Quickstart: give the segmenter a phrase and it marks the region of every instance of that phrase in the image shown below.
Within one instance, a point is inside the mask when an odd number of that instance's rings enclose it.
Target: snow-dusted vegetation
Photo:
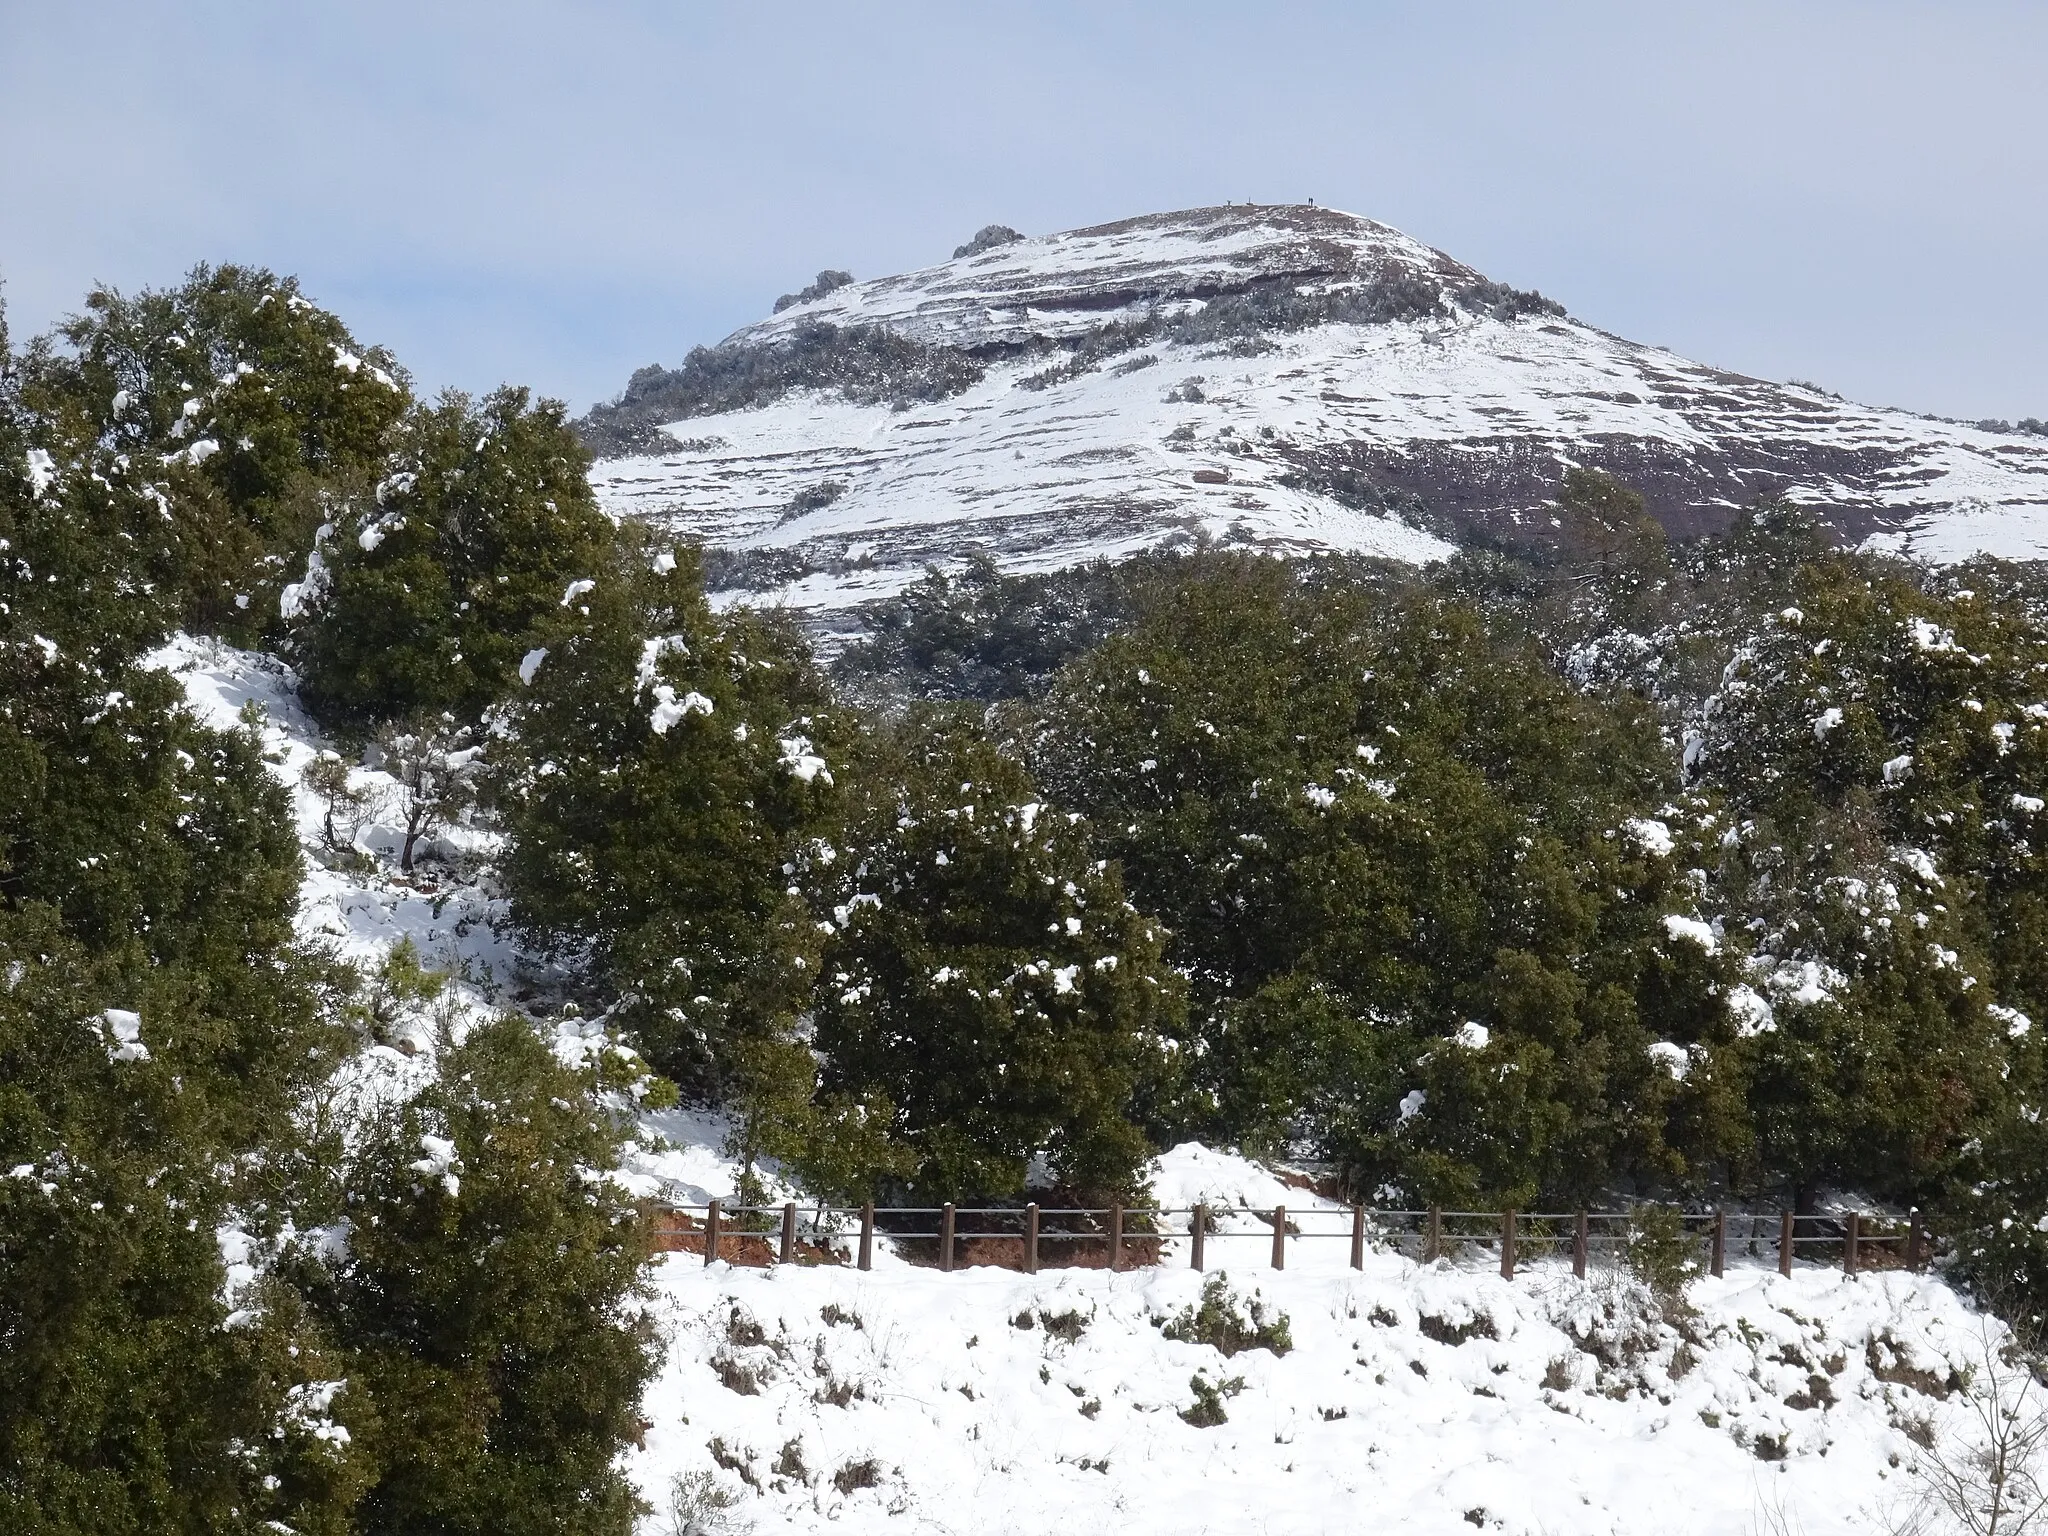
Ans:
[[[418,402],[401,367],[268,272],[201,268],[171,291],[96,295],[60,334],[5,353],[0,431],[0,1524],[26,1531],[702,1531],[818,1524],[1037,1531],[1080,1516],[1146,1529],[1856,1530],[1973,1519],[2033,1485],[2037,1316],[2048,1297],[2048,1133],[2041,1128],[2048,870],[2034,846],[2048,789],[2048,590],[2029,566],[1932,568],[1842,549],[1797,505],[1751,507],[1722,535],[1679,545],[1622,480],[1578,465],[1542,487],[1535,541],[1466,549],[1358,502],[1359,547],[1435,563],[1160,551],[1066,575],[933,572],[867,611],[829,669],[791,613],[711,600],[702,548],[602,507],[565,412],[518,389]],[[997,385],[1050,401],[1086,378],[1143,380],[1180,346],[1231,346],[1262,367],[1306,334],[1441,323],[1504,345],[1556,311],[1378,231],[1346,289],[1122,316],[1143,352],[1004,304],[988,324],[1038,338],[1030,380],[919,374],[946,408]],[[1204,1277],[1176,1229],[1133,1245],[1131,1269],[936,1270],[886,1213],[874,1265],[706,1266],[661,1206],[1216,1208]],[[874,409],[872,368],[918,370],[980,311],[832,276],[759,333],[831,413]],[[1540,1254],[1505,1280],[1478,1249],[1423,1265],[1376,1228],[1360,1270],[1345,1267],[1349,1207],[1631,1211],[1633,1237],[1581,1279]],[[1924,1215],[1935,1267],[1850,1274],[1738,1252],[1723,1276],[1694,1274],[1677,1223],[1705,1207],[1799,1211],[1824,1245],[1848,1212]],[[759,422],[797,398],[736,353],[659,384]],[[993,230],[955,258],[1056,296],[1049,246]],[[805,327],[887,302],[918,335],[844,345]],[[865,517],[857,469],[792,495],[791,519]],[[1264,1212],[1284,1203],[1299,1231],[1275,1273]],[[1159,232],[1144,222],[1102,237],[1125,259]],[[1213,399],[1191,375],[1169,382],[1175,410]],[[1265,237],[1206,249],[1258,268]]]

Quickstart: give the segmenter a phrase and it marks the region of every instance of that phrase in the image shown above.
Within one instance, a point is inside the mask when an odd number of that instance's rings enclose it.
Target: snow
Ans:
[[[346,1426],[334,1422],[329,1415],[333,1401],[348,1384],[345,1379],[303,1382],[288,1389],[283,1416],[286,1422],[317,1439],[338,1446],[346,1446],[352,1438]]]
[[[1808,1006],[1834,1002],[1836,993],[1849,984],[1846,975],[1823,962],[1808,960],[1775,961],[1768,955],[1753,958],[1749,963],[1752,971],[1763,976],[1775,1001]]]
[[[423,1157],[408,1165],[410,1169],[430,1179],[438,1180],[449,1198],[457,1198],[460,1192],[460,1182],[457,1170],[460,1165],[456,1147],[451,1140],[427,1133],[419,1136]]]
[[[518,674],[522,685],[530,685],[549,652],[546,647],[539,647],[528,651],[523,657],[518,668]]]
[[[1927,851],[1916,848],[1903,847],[1893,850],[1891,857],[1892,861],[1910,870],[1922,882],[1933,885],[1941,884],[1934,859]]]
[[[1666,914],[1663,920],[1667,935],[1674,940],[1684,940],[1698,945],[1710,955],[1719,952],[1719,939],[1710,925],[1698,919],[1678,914]]]
[[[1831,706],[1823,711],[1813,722],[1813,733],[1816,740],[1824,741],[1830,732],[1841,725],[1844,719],[1844,714],[1841,708]]]
[[[946,1275],[880,1248],[871,1272],[831,1266],[748,1269],[677,1253],[661,1260],[653,1281],[669,1351],[644,1408],[651,1427],[627,1467],[660,1512],[678,1473],[711,1478],[734,1499],[731,1530],[970,1533],[987,1536],[1109,1526],[1139,1536],[1203,1532],[1467,1531],[1562,1532],[1714,1536],[1751,1531],[1776,1512],[1812,1536],[1871,1531],[1911,1489],[1915,1425],[1957,1426],[1969,1410],[1960,1393],[1940,1400],[1915,1388],[1965,1370],[1997,1332],[1931,1277],[1800,1267],[1781,1278],[1770,1259],[1733,1258],[1726,1276],[1689,1285],[1694,1317],[1679,1328],[1599,1256],[1584,1282],[1559,1258],[1539,1258],[1505,1282],[1487,1250],[1426,1266],[1374,1244],[1358,1273],[1347,1269],[1349,1214],[1237,1157],[1183,1147],[1161,1158],[1154,1185],[1172,1206],[1204,1199],[1219,1213],[1206,1258],[1234,1295],[1286,1315],[1294,1348],[1234,1354],[1166,1338],[1158,1325],[1201,1299],[1184,1239],[1168,1240],[1162,1265],[1123,1272],[968,1268]],[[1214,1384],[1239,1379],[1215,1428],[1184,1423],[1195,1374]],[[1266,1267],[1272,1228],[1250,1212],[1278,1205],[1297,1226],[1282,1273]]]
[[[1666,857],[1672,852],[1675,845],[1667,824],[1660,820],[1648,818],[1635,818],[1624,823],[1625,829],[1642,850],[1654,857]]]
[[[138,1062],[150,1060],[150,1053],[141,1038],[141,1020],[138,1012],[108,1007],[101,1016],[104,1033],[107,1039],[108,1059],[114,1062]]]
[[[1490,1042],[1490,1031],[1486,1026],[1475,1021],[1467,1021],[1458,1028],[1455,1037],[1456,1043],[1463,1048],[1474,1050],[1484,1050]]]
[[[1651,1043],[1647,1050],[1648,1055],[1676,1081],[1683,1081],[1689,1073],[1691,1061],[1686,1049],[1677,1043],[1665,1041]]]
[[[2030,1017],[2020,1010],[2005,1005],[1991,1004],[1986,1007],[1987,1014],[2005,1025],[2009,1039],[2021,1039],[2031,1031],[2032,1023]]]
[[[1397,516],[1349,507],[1300,483],[1300,463],[1332,455],[1427,467],[1423,457],[1487,459],[1506,441],[1573,463],[1584,446],[1632,439],[1679,458],[1734,448],[1752,455],[1794,442],[1837,462],[1878,455],[1888,467],[1850,487],[1823,476],[1786,487],[1795,501],[1868,506],[1880,516],[1869,546],[1947,561],[1982,551],[2014,558],[2048,555],[2048,443],[1862,405],[1724,372],[1568,319],[1457,317],[1269,333],[1270,351],[1243,358],[1211,345],[1147,340],[1155,366],[1117,371],[1125,356],[1044,389],[1023,387],[1048,364],[1043,354],[991,365],[976,386],[940,402],[860,405],[829,391],[797,390],[768,405],[674,422],[662,451],[598,462],[591,479],[606,511],[734,550],[800,554],[813,570],[751,593],[818,615],[884,597],[979,545],[1012,571],[1043,571],[1204,537],[1286,553],[1340,550],[1423,564],[1451,552],[1442,538]],[[898,276],[849,285],[735,333],[731,343],[771,342],[806,324],[881,325],[920,340],[977,346],[1074,335],[1113,321],[1199,308],[1205,295],[1288,273],[1302,292],[1332,292],[1398,273],[1450,292],[1479,274],[1383,225],[1322,209],[1200,209],[1034,239]],[[797,500],[830,480],[844,489],[823,505]],[[1199,375],[1201,399],[1172,386]],[[1224,483],[1197,483],[1195,472],[1224,471]]]
[[[714,701],[699,693],[690,690],[678,698],[674,689],[666,684],[656,684],[653,690],[656,702],[650,713],[650,727],[657,734],[666,734],[675,724],[692,714],[700,713],[707,716],[715,712]]]
[[[399,1019],[390,1044],[372,1046],[347,1066],[336,1090],[346,1098],[403,1096],[429,1080],[441,1037],[458,1042],[474,1022],[489,1015],[499,994],[547,972],[498,929],[506,920],[505,904],[459,873],[491,848],[490,835],[459,826],[445,829],[430,852],[443,866],[407,880],[394,867],[403,833],[394,781],[378,769],[357,767],[350,784],[368,797],[367,818],[352,839],[352,851],[374,862],[369,870],[350,870],[326,853],[322,838],[323,803],[302,782],[305,770],[330,745],[300,708],[291,670],[275,658],[181,635],[148,659],[150,664],[178,676],[200,721],[216,729],[238,729],[243,708],[253,703],[261,713],[260,740],[273,772],[291,791],[298,834],[307,856],[296,923],[300,937],[330,949],[338,958],[375,971],[402,942],[410,941],[424,964],[452,978],[437,1017],[424,1013]]]
[[[1129,1532],[1464,1532],[1471,1512],[1503,1532],[1740,1533],[1779,1510],[1811,1536],[1874,1529],[1920,1453],[1907,1429],[1958,1422],[1968,1406],[1915,1391],[1910,1372],[1940,1377],[1969,1366],[1989,1327],[1934,1277],[1801,1266],[1788,1279],[1739,1253],[1725,1278],[1694,1281],[1683,1334],[1605,1263],[1582,1283],[1559,1260],[1538,1256],[1507,1282],[1483,1250],[1426,1267],[1374,1242],[1359,1273],[1346,1268],[1350,1214],[1286,1171],[1190,1143],[1154,1160],[1150,1188],[1163,1207],[1210,1206],[1207,1263],[1237,1292],[1288,1316],[1293,1351],[1221,1357],[1210,1347],[1167,1339],[1157,1324],[1200,1297],[1184,1238],[1168,1237],[1157,1268],[935,1273],[880,1241],[874,1267],[743,1269],[672,1253],[654,1265],[652,1306],[665,1342],[628,1469],[659,1512],[677,1474],[706,1475],[738,1499],[728,1529],[1036,1533],[1084,1521]],[[550,974],[505,931],[504,905],[469,872],[492,848],[487,834],[459,826],[411,880],[393,870],[393,828],[375,810],[352,842],[362,864],[324,858],[320,803],[301,778],[327,743],[298,707],[289,669],[273,659],[181,637],[151,659],[179,678],[202,720],[231,729],[253,702],[265,756],[287,788],[309,857],[297,921],[302,935],[373,971],[403,941],[452,978],[443,1000],[349,1062],[331,1086],[341,1116],[412,1094],[431,1080],[440,1049]],[[738,1191],[723,1118],[677,1108],[644,1115],[618,1180],[638,1196],[697,1204]],[[602,1019],[534,1018],[567,1063],[606,1048]],[[287,1413],[314,1436],[338,1438],[329,1410],[345,1383],[319,1380],[296,1390]],[[450,1139],[425,1133],[413,1171],[459,1200],[460,1163]],[[1224,1399],[1229,1422],[1205,1430],[1182,1421],[1197,1371],[1213,1384],[1243,1379]],[[257,1245],[231,1226],[218,1233],[233,1290],[255,1279]],[[1840,978],[1786,961],[1764,983],[1774,992],[1824,988]],[[1274,1206],[1288,1209],[1287,1269],[1268,1269]],[[1738,986],[1729,1007],[1769,1028],[1770,1003]],[[103,1016],[113,1046],[142,1039],[139,1017]],[[1820,1376],[1833,1402],[1794,1408]],[[377,769],[356,768],[358,788],[388,788]],[[769,1166],[768,1200],[796,1197]],[[1466,1024],[1459,1041],[1484,1049],[1485,1027]],[[1424,1107],[1419,1088],[1400,1101],[1404,1120]],[[749,1469],[758,1492],[714,1459]],[[1652,1049],[1675,1072],[1675,1044]],[[1042,1320],[1077,1314],[1055,1333]]]
[[[33,497],[39,501],[55,481],[57,472],[54,459],[48,451],[40,448],[31,448],[26,452],[25,471]]]
[[[1738,1035],[1747,1039],[1776,1029],[1773,1005],[1748,984],[1738,984],[1730,988],[1727,998],[1728,1012],[1735,1022]]]
[[[1916,649],[1922,652],[1937,653],[1955,652],[1957,648],[1952,631],[1943,630],[1924,618],[1915,617],[1908,624]]]
[[[780,765],[794,777],[804,782],[820,781],[829,786],[833,780],[823,757],[817,754],[810,740],[801,734],[777,739],[781,750]]]

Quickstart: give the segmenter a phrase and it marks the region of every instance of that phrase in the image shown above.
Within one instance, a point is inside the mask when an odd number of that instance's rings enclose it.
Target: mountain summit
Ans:
[[[1050,568],[1198,537],[1297,553],[1327,548],[1423,561],[1464,543],[1540,547],[1552,526],[1547,507],[1566,467],[1599,466],[1636,486],[1674,537],[1714,531],[1758,498],[1785,496],[1819,506],[1841,536],[1949,561],[1982,551],[2029,559],[2048,551],[2048,438],[1851,404],[1814,387],[1748,378],[1610,335],[1378,222],[1315,206],[1231,205],[1148,216],[1031,239],[992,225],[938,266],[858,283],[832,271],[713,348],[695,348],[679,369],[647,368],[583,422],[601,501],[721,548],[724,583],[812,608],[835,608],[889,594],[933,563],[984,551],[1011,569]]]

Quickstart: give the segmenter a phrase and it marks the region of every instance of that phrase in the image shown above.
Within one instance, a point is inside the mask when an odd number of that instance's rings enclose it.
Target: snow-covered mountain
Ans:
[[[1310,206],[1228,206],[1157,215],[1031,239],[993,228],[936,267],[857,284],[834,272],[677,370],[649,368],[583,425],[602,456],[592,474],[602,503],[722,548],[719,584],[813,609],[835,609],[891,593],[925,568],[984,550],[1009,569],[1047,569],[1201,536],[1284,551],[1343,550],[1421,561],[1463,542],[1540,543],[1559,474],[1573,463],[1603,467],[1641,490],[1677,537],[1716,529],[1757,497],[1783,494],[1821,507],[1843,536],[1948,562],[1982,550],[2022,559],[2048,553],[2048,439],[1849,403],[1815,388],[1749,378],[1620,339],[1370,219]]]

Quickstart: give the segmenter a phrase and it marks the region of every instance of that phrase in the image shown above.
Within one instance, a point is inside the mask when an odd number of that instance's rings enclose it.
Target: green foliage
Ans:
[[[400,868],[409,875],[423,843],[430,845],[440,832],[463,817],[476,803],[476,760],[480,749],[471,744],[471,729],[458,725],[450,715],[389,722],[373,738],[383,771],[391,777],[401,838]]]
[[[1597,584],[1604,599],[1619,604],[1624,612],[1649,588],[1670,577],[1671,567],[1663,528],[1648,514],[1643,496],[1599,470],[1575,467],[1565,472],[1557,499],[1559,539],[1584,565],[1582,579]]]
[[[744,612],[718,620],[707,608],[694,558],[666,570],[651,568],[645,551],[624,542],[579,601],[575,626],[556,638],[503,713],[491,791],[512,843],[500,866],[517,922],[539,942],[589,955],[596,975],[623,997],[621,1017],[657,1068],[694,1093],[716,1095],[733,1085],[741,1041],[787,1041],[813,986],[819,935],[801,894],[814,860],[828,855],[837,795],[828,759],[838,728],[800,639],[771,619]]]
[[[1190,1378],[1190,1388],[1196,1401],[1177,1415],[1186,1423],[1198,1428],[1217,1427],[1229,1421],[1224,1404],[1225,1398],[1236,1395],[1243,1390],[1245,1383],[1243,1377],[1231,1377],[1212,1383],[1199,1371]]]
[[[1911,1200],[1940,1187],[1958,1150],[2013,1089],[2039,1080],[2032,1070],[2013,1079],[2013,1008],[2028,1014],[2048,1003],[2041,985],[2041,873],[2030,806],[2048,771],[2048,731],[2035,715],[2048,640],[2024,602],[1984,571],[1982,588],[1942,593],[1854,557],[1812,554],[1789,569],[1779,551],[1797,532],[1780,534],[1762,559],[1791,601],[1748,626],[1726,668],[1696,747],[1701,781],[1724,797],[1731,828],[1715,873],[1718,900],[1753,923],[1756,970],[1773,1002],[1773,1027],[1752,1042],[1753,1106],[1762,1176],[1805,1184],[1853,1179]]]
[[[992,700],[1025,696],[1038,690],[1057,668],[1101,641],[1127,618],[1132,588],[1151,564],[1142,560],[1121,567],[1102,564],[1050,575],[1004,575],[983,555],[954,575],[934,569],[898,596],[876,605],[862,617],[869,633],[834,661],[833,677],[859,694],[899,698]]]
[[[346,1447],[318,1433],[325,1420],[312,1401],[332,1360],[288,1293],[228,1277],[219,1232],[259,1257],[300,1210],[298,1196],[321,1152],[299,1129],[296,1107],[339,1058],[319,967],[293,943],[291,920],[300,866],[282,798],[250,734],[201,728],[164,674],[129,670],[107,679],[65,655],[14,642],[0,653],[0,756],[8,764],[0,821],[0,1163],[16,1173],[0,1186],[0,1415],[0,1511],[8,1530],[242,1530],[276,1516],[305,1531],[337,1530],[361,1483]]]
[[[1424,593],[1385,593],[1368,584],[1256,560],[1202,562],[1156,592],[1134,626],[1068,669],[1030,722],[1031,759],[1052,794],[1088,814],[1142,907],[1158,912],[1175,934],[1171,954],[1190,975],[1207,1106],[1185,1128],[1271,1147],[1302,1136],[1371,1189],[1386,1180],[1448,1203],[1594,1190],[1618,1169],[1670,1178],[1715,1158],[1728,1138],[1713,1060],[1732,1034],[1716,996],[1727,962],[1669,936],[1661,918],[1693,904],[1672,860],[1628,829],[1656,815],[1661,836],[1698,836],[1698,806],[1676,803],[1673,774],[1643,708],[1575,694],[1533,652],[1495,637],[1477,614]],[[1681,1085],[1648,1052],[1661,1038],[1707,1058]],[[1492,1042],[1480,1051],[1455,1044],[1476,1021]]]
[[[375,1424],[355,1426],[375,1476],[358,1509],[355,1528],[365,1532],[631,1532],[637,1503],[616,1458],[635,1434],[636,1405],[655,1362],[638,1280],[646,1239],[634,1205],[607,1175],[616,1163],[617,1129],[525,1024],[511,1019],[482,1026],[443,1059],[441,1079],[385,1122],[355,1159],[345,1184],[349,1229],[345,1256],[308,1261],[316,1308],[376,1410]]]
[[[478,401],[457,393],[412,411],[391,434],[391,451],[374,492],[349,497],[323,525],[314,564],[292,605],[297,658],[307,701],[326,720],[358,728],[402,717],[452,712],[471,720],[515,685],[522,658],[580,622],[586,606],[572,585],[593,578],[607,558],[612,532],[587,483],[588,458],[555,401],[532,402],[525,389],[504,388]]]
[[[106,288],[89,294],[85,309],[23,358],[21,394],[62,474],[54,496],[75,516],[129,537],[82,560],[101,569],[100,587],[121,586],[163,605],[167,616],[186,627],[252,639],[264,631],[322,513],[324,488],[350,484],[377,464],[387,432],[411,398],[404,377],[386,353],[357,343],[340,320],[304,299],[296,283],[257,268],[201,265],[178,288],[126,296]]]
[[[1956,1181],[1946,1193],[1939,1225],[1947,1246],[1949,1274],[2007,1317],[2037,1328],[2048,1315],[2048,1132],[2037,1109],[2027,1105],[1998,1117],[1958,1164]]]
[[[1022,1188],[1028,1158],[1043,1150],[1058,1181],[1090,1192],[1132,1191],[1149,1148],[1132,1115],[1168,1078],[1181,1020],[1180,985],[1164,961],[1164,933],[1129,904],[1114,870],[1096,855],[1087,825],[1042,803],[1022,767],[987,744],[964,718],[930,714],[906,722],[893,760],[863,765],[861,805],[848,833],[858,858],[844,879],[816,1005],[816,1041],[831,1089],[884,1095],[918,1161],[917,1186],[933,1198],[1011,1194]]]
[[[433,1004],[443,985],[403,946],[357,1002],[347,974],[293,939],[301,867],[289,803],[253,728],[211,731],[192,718],[175,677],[137,662],[174,622],[258,635],[272,594],[336,499],[380,461],[405,388],[332,321],[268,275],[221,268],[168,295],[95,295],[89,315],[0,373],[0,578],[0,1167],[0,1435],[0,1526],[26,1532],[461,1529],[460,1518],[537,1529],[630,1530],[635,1502],[613,1465],[648,1367],[630,1293],[642,1252],[634,1212],[605,1180],[614,1133],[587,1084],[522,1032],[523,1048],[488,1031],[447,1059],[463,1080],[432,1090],[361,1153],[367,1220],[338,1226],[341,1139],[325,1084],[355,1042]],[[392,1141],[436,1116],[478,1171],[473,1203],[448,1221],[403,1207]],[[336,758],[317,777],[340,857],[362,808]],[[445,815],[441,783],[456,743],[417,789]],[[482,1468],[484,1492],[457,1484]],[[317,1238],[294,1257],[292,1232]]]
[[[1285,1313],[1275,1314],[1269,1321],[1265,1305],[1255,1292],[1251,1298],[1240,1297],[1230,1289],[1225,1274],[1217,1273],[1206,1277],[1199,1304],[1183,1308],[1180,1313],[1160,1325],[1165,1338],[1214,1348],[1227,1358],[1250,1349],[1264,1349],[1278,1357],[1292,1351],[1290,1323]]]
[[[1687,1231],[1682,1212],[1675,1207],[1643,1203],[1633,1208],[1622,1258],[1628,1272],[1644,1284],[1659,1300],[1669,1304],[1682,1301],[1686,1284],[1700,1273],[1700,1239]]]

